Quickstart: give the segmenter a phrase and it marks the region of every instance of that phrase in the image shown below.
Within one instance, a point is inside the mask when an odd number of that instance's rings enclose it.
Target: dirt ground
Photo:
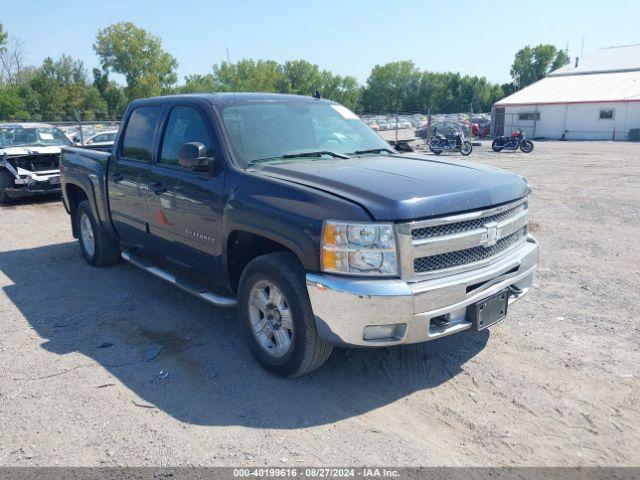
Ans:
[[[59,200],[21,201],[0,209],[0,465],[138,466],[211,465],[389,465],[640,465],[640,144],[537,142],[533,154],[491,152],[488,146],[476,147],[470,159],[523,173],[534,187],[531,203],[532,229],[541,244],[541,260],[534,290],[511,308],[509,318],[489,331],[462,334],[421,345],[387,349],[336,350],[325,367],[302,379],[284,380],[266,373],[254,362],[246,347],[233,312],[214,308],[126,264],[96,270],[84,262],[70,233],[68,218]]]

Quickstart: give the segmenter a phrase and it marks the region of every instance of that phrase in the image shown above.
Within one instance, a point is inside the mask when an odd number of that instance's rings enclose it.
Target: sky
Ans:
[[[523,1],[496,1],[362,0],[262,0],[207,1],[203,0],[103,0],[0,0],[0,21],[8,33],[23,40],[28,64],[39,65],[47,55],[57,59],[63,52],[81,60],[89,70],[100,64],[92,48],[98,30],[118,21],[130,21],[160,37],[164,48],[179,60],[178,76],[181,82],[188,73],[210,73],[213,65],[229,58],[232,62],[247,58],[283,61],[303,58],[341,75],[353,75],[363,84],[374,65],[400,60],[411,60],[422,70],[458,72],[486,77],[490,82],[501,83],[511,81],[509,71],[516,51],[524,46],[551,43],[562,49],[568,46],[571,58],[580,55],[583,39],[585,55],[601,47],[639,43],[640,0]]]

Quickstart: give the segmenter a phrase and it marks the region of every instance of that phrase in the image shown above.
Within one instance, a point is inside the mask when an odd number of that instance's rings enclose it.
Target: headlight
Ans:
[[[397,257],[393,224],[373,223],[349,223],[326,221],[323,230],[321,249],[321,262],[323,271],[356,275],[379,275],[392,276],[397,275]]]

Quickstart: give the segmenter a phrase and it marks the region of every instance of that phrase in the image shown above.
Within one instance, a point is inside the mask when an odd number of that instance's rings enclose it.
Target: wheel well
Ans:
[[[75,221],[77,206],[83,201],[88,199],[88,198],[84,190],[80,187],[76,185],[72,184],[68,184],[66,188],[67,198],[69,205],[72,227],[73,234],[76,239],[78,237],[77,226]]]
[[[280,252],[286,252],[293,253],[289,248],[277,242],[261,236],[247,232],[241,231],[234,231],[229,236],[227,242],[227,269],[229,276],[229,281],[232,291],[236,292],[240,277],[247,264],[259,256],[271,253]]]

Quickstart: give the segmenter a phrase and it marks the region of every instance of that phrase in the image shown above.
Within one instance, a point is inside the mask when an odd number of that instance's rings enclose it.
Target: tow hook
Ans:
[[[510,285],[508,288],[510,298],[511,297],[519,298],[518,297],[523,293],[522,289],[521,289],[514,285]]]

